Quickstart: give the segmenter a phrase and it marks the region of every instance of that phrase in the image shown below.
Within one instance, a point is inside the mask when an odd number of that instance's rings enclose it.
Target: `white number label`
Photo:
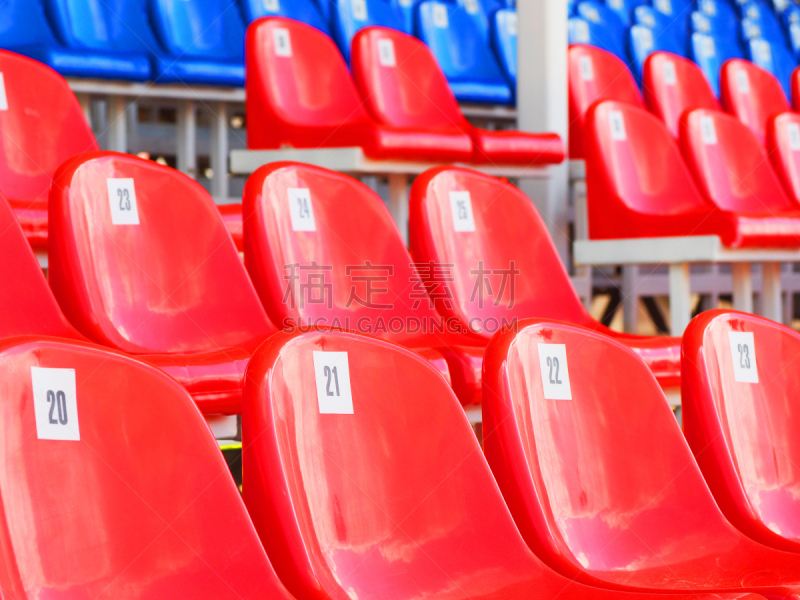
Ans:
[[[612,139],[618,141],[622,141],[627,139],[623,115],[620,111],[609,111],[609,125]]]
[[[411,7],[413,4],[413,0],[399,0],[399,5],[405,8]]]
[[[701,133],[704,144],[709,145],[717,145],[717,138],[714,121],[711,116],[702,116],[700,120]]]
[[[6,90],[4,80],[4,74],[0,72],[0,111],[4,111],[8,110],[8,104]]]
[[[593,66],[592,61],[590,56],[586,55],[581,55],[579,58],[579,63],[581,76],[582,80],[587,81],[593,81],[594,79]]]
[[[263,0],[264,11],[271,13],[276,13],[280,11],[280,7],[279,0]]]
[[[609,6],[614,9],[616,10],[620,10],[624,8],[623,0],[610,0],[609,2]]]
[[[566,352],[566,346],[562,344],[553,344],[537,343],[544,398],[552,400],[572,400]]]
[[[475,226],[471,202],[470,191],[451,191],[449,194],[454,231],[459,232],[475,232]]]
[[[288,29],[282,28],[273,29],[273,37],[274,51],[276,56],[288,57],[292,57],[292,51],[290,35]]]
[[[287,200],[289,204],[291,222],[293,231],[316,231],[313,209],[309,188],[288,188],[287,193]]]
[[[771,46],[764,40],[756,39],[751,41],[751,47],[754,51],[756,63],[762,66],[769,64],[771,61]]]
[[[800,150],[800,125],[797,123],[789,123],[787,130],[788,135],[790,148],[792,151],[796,151]]]
[[[676,85],[677,81],[676,75],[675,64],[672,60],[665,60],[663,63],[663,78],[665,85],[671,86]]]
[[[655,6],[657,10],[662,13],[668,15],[672,14],[671,0],[655,0]]]
[[[478,0],[464,0],[463,4],[465,9],[468,14],[478,14],[479,10]]]
[[[117,225],[139,225],[139,220],[137,203],[134,182],[133,178],[107,178],[107,186],[111,215],[112,224]]]
[[[754,343],[754,334],[751,332],[728,332],[735,382],[758,383],[758,377],[755,348]]]
[[[353,19],[359,21],[366,21],[368,17],[367,7],[366,0],[351,0],[351,4],[352,14]]]
[[[387,67],[396,67],[396,58],[393,40],[386,38],[379,39],[377,43],[378,47],[379,61],[382,66]]]
[[[641,49],[645,51],[649,51],[653,48],[654,44],[653,31],[646,27],[642,27],[638,29],[639,33],[638,39],[641,45]]]
[[[353,414],[353,404],[351,391],[348,358],[347,352],[335,352],[313,351],[313,357],[317,395],[320,414]]]
[[[432,6],[432,15],[433,25],[438,28],[448,28],[449,24],[448,17],[447,8],[444,4],[434,3]]]
[[[37,435],[38,439],[80,441],[77,406],[75,369],[31,367],[31,374]]]
[[[584,20],[580,19],[574,21],[574,27],[575,43],[588,44],[590,41],[590,32],[588,23]]]
[[[513,36],[517,36],[518,32],[518,20],[516,12],[506,12],[505,15],[506,28],[508,35]]]
[[[715,2],[712,0],[704,0],[701,4],[701,10],[706,14],[711,16],[715,16],[717,11]]]
[[[713,38],[709,36],[704,36],[703,41],[703,50],[704,56],[709,57],[714,57],[716,53],[715,47],[715,43]]]
[[[749,93],[750,89],[749,82],[749,78],[747,72],[743,69],[738,69],[736,73],[736,78],[737,88],[739,92],[745,94]]]

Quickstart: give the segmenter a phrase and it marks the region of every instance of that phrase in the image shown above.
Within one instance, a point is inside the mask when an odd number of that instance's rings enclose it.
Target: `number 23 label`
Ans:
[[[551,344],[537,343],[542,384],[545,399],[556,400],[572,400],[566,352],[566,346],[562,344]]]
[[[758,383],[758,377],[754,339],[754,334],[751,332],[735,332],[728,332],[735,382]]]
[[[353,405],[350,384],[348,356],[347,352],[335,352],[313,351],[313,357],[317,395],[320,414],[353,414]]]
[[[107,184],[112,224],[117,225],[139,225],[139,220],[134,181],[132,178],[107,178]]]

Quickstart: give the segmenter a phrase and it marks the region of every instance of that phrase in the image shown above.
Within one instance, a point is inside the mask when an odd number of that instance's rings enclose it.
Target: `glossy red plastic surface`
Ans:
[[[586,114],[590,106],[597,100],[613,100],[630,104],[645,109],[645,103],[629,69],[618,57],[595,46],[576,44],[571,44],[568,51],[569,113],[569,158],[585,158],[584,140],[586,128]]]
[[[49,67],[39,62],[5,50],[0,50],[0,71],[3,77],[6,109],[0,111],[0,126],[3,142],[0,146],[0,184],[31,245],[38,249],[47,248],[47,196],[53,174],[62,162],[74,154],[98,149],[97,143],[78,102],[64,78]]]
[[[790,80],[791,102],[793,110],[800,111],[800,72],[796,68],[794,72],[793,72]]]
[[[277,334],[257,351],[248,367],[243,408],[243,490],[245,502],[273,565],[290,592],[302,600],[377,598],[397,600],[473,598],[477,600],[526,599],[610,600],[620,593],[586,587],[552,572],[528,550],[515,527],[460,405],[438,372],[416,355],[389,342],[347,333],[309,333],[299,335]],[[320,414],[316,390],[314,359],[313,352],[347,352],[353,414]],[[711,594],[675,594],[673,600],[710,600]],[[653,594],[632,594],[627,600],[655,600]]]
[[[244,192],[245,265],[271,320],[282,328],[300,324],[331,327],[372,334],[416,350],[436,350],[436,364],[442,366],[441,356],[445,357],[453,385],[464,405],[479,401],[481,357],[486,342],[477,336],[460,333],[460,328],[447,328],[436,312],[393,220],[383,201],[368,187],[347,175],[299,163],[275,163],[259,168],[247,181]],[[315,231],[297,231],[293,228],[288,189],[309,189],[310,207],[316,227]]]
[[[111,598],[144,599],[206,598],[291,600],[273,571],[213,437],[185,390],[150,366],[87,344],[68,343],[49,338],[20,337],[0,341],[0,382],[4,400],[0,405],[0,434],[5,442],[0,457],[0,581],[4,598]],[[47,403],[32,392],[32,369],[74,369],[77,414],[65,412],[65,426],[78,440],[39,439],[33,403]]]
[[[253,149],[278,148],[287,145],[304,148],[358,146],[371,158],[403,160],[462,160],[470,155],[471,147],[467,148],[463,135],[404,125],[399,127],[378,124],[369,116],[344,60],[332,39],[317,29],[298,21],[279,17],[269,17],[256,21],[248,27],[246,39],[246,102],[248,147]],[[288,50],[276,46],[276,39],[286,40]]]
[[[790,112],[785,112],[769,120],[767,135],[767,151],[775,171],[781,180],[786,191],[793,202],[800,205],[800,155],[795,137],[800,131],[800,115]]]
[[[793,366],[800,352],[800,336],[793,330],[763,318],[732,311],[715,310],[704,312],[691,322],[684,335],[682,361],[686,375],[682,387],[683,424],[687,440],[718,504],[731,523],[753,539],[778,548],[800,552],[800,500],[796,492],[800,479],[800,446],[797,435],[800,418],[794,398],[800,382],[800,373]],[[733,360],[741,360],[740,355],[732,356],[729,333],[752,332],[758,383],[736,382]]]
[[[789,103],[778,79],[772,74],[749,61],[741,59],[732,59],[725,62],[720,72],[720,97],[723,107],[750,128],[762,146],[766,145],[766,133],[769,119],[779,114],[790,110]]]
[[[675,142],[662,122],[647,111],[617,102],[601,102],[590,108],[588,115],[587,179],[589,235],[593,239],[610,239],[671,236],[716,235],[728,247],[786,246],[786,239],[775,235],[774,223],[760,216],[743,215],[720,209],[703,197]],[[622,119],[624,135],[612,133],[612,118]]]
[[[142,355],[180,381],[192,394],[204,413],[239,413],[243,371],[248,356],[262,340],[274,333],[211,197],[198,183],[177,171],[137,157],[108,152],[79,154],[63,165],[56,174],[50,200],[50,240],[49,273],[51,286],[69,321],[91,340],[134,355]],[[107,182],[109,178],[133,180],[140,225],[112,225]]]
[[[686,162],[690,167],[701,190],[706,198],[721,208],[761,223],[761,235],[751,234],[751,245],[800,247],[800,205],[789,198],[773,169],[762,146],[748,128],[733,116],[716,111],[697,109],[683,113],[681,120],[680,144]]]
[[[216,205],[218,209],[226,228],[231,236],[238,251],[243,252],[243,246],[242,207],[241,203],[233,203],[229,204]]]
[[[438,163],[450,160],[528,165],[558,163],[564,159],[563,143],[556,134],[535,134],[517,131],[491,131],[474,127],[465,119],[445,77],[432,53],[423,42],[402,32],[382,27],[367,27],[358,32],[353,40],[351,61],[354,78],[368,111],[376,121],[386,126],[415,128],[426,131],[431,135],[445,135],[453,139],[453,149],[457,140],[462,156],[451,158],[444,154],[432,156]],[[392,47],[394,62],[381,57],[381,45]]]
[[[793,598],[800,592],[800,555],[759,545],[729,524],[715,503],[661,389],[642,361],[629,349],[606,336],[568,324],[538,320],[521,321],[518,333],[508,330],[497,335],[489,345],[484,366],[484,445],[486,456],[517,525],[528,544],[541,559],[562,574],[588,584],[623,590],[736,590],[760,593],[777,598]],[[561,395],[545,392],[542,378],[570,383],[571,399],[546,399]],[[541,368],[542,352],[556,352],[552,345],[563,345],[562,362]]]
[[[679,120],[684,111],[699,108],[714,110],[721,110],[720,105],[701,69],[692,61],[677,55],[664,51],[651,53],[644,64],[643,79],[643,88],[646,103],[650,111],[657,115],[666,125],[671,134],[676,140],[679,136]]]
[[[444,167],[429,170],[417,178],[412,188],[410,203],[410,246],[415,261],[421,264],[432,263],[444,266],[440,271],[426,270],[424,274],[439,313],[455,320],[461,327],[473,331],[487,340],[504,325],[519,319],[534,316],[559,319],[591,328],[618,339],[631,347],[645,359],[664,387],[676,387],[680,380],[680,339],[668,337],[647,337],[614,332],[593,319],[579,299],[543,222],[529,198],[515,186],[496,178],[464,168]],[[468,192],[476,231],[455,231],[450,198],[451,192]]]

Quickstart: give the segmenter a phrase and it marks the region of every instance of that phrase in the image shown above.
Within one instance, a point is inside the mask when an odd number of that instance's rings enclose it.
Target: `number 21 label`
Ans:
[[[353,414],[353,404],[350,383],[348,356],[347,352],[335,352],[313,351],[313,357],[317,395],[320,414]]]
[[[758,383],[758,376],[755,347],[754,342],[754,334],[751,332],[732,332],[728,332],[735,381],[746,383]]]
[[[545,399],[556,400],[572,400],[566,352],[566,346],[562,344],[553,344],[537,343],[538,350],[542,384]]]
[[[132,178],[107,178],[107,184],[112,224],[117,225],[139,225],[139,220],[134,181]]]
[[[32,386],[34,401],[34,412],[38,439],[80,441],[77,406],[75,369],[31,367]]]

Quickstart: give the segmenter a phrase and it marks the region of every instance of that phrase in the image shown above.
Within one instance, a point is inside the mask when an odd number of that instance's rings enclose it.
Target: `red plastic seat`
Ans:
[[[46,65],[26,57],[0,49],[0,128],[4,141],[0,148],[0,184],[30,244],[38,250],[47,248],[47,195],[53,175],[62,162],[76,153],[97,150],[98,145],[78,102],[64,78]]]
[[[701,69],[692,61],[672,53],[660,51],[649,55],[644,65],[643,78],[643,86],[646,103],[649,109],[665,123],[670,133],[677,140],[679,136],[679,121],[682,114],[687,110],[698,108],[704,108],[712,110],[721,110],[720,104]]]
[[[647,337],[614,332],[593,319],[579,299],[543,222],[529,198],[517,188],[499,179],[464,168],[443,167],[429,170],[417,178],[412,188],[410,202],[410,246],[415,263],[443,265],[437,273],[431,268],[424,273],[438,312],[454,320],[459,326],[483,336],[488,341],[495,332],[521,318],[535,316],[559,319],[591,328],[613,337],[630,346],[645,359],[665,388],[678,387],[680,380],[680,339],[668,337]],[[466,194],[474,224],[474,231],[456,231],[451,205],[453,194]]]
[[[0,386],[4,391],[0,410],[0,435],[5,442],[0,457],[0,489],[2,493],[2,518],[0,522],[0,584],[4,598],[122,598],[147,600],[183,598],[254,599],[291,600],[268,560],[217,445],[189,396],[174,381],[147,365],[91,345],[28,336],[0,340]]]
[[[462,136],[471,152],[460,160],[471,160],[476,163],[539,164],[560,163],[564,157],[563,143],[556,134],[535,134],[517,131],[491,131],[474,127],[464,117],[445,77],[432,53],[423,42],[402,32],[382,27],[368,27],[359,31],[353,40],[351,60],[354,79],[369,112],[376,121],[386,126],[407,127]]]
[[[795,203],[800,204],[800,145],[800,115],[792,112],[785,112],[769,120],[767,135],[767,151],[775,171],[781,180],[785,190],[789,196]]]
[[[796,68],[792,75],[790,81],[791,101],[792,107],[794,111],[800,111],[800,72]]]
[[[268,320],[213,201],[199,184],[177,171],[137,157],[109,152],[80,154],[63,165],[56,174],[50,198],[50,243],[49,274],[51,286],[69,321],[93,341],[142,358],[166,371],[186,387],[205,414],[239,414],[242,376],[251,351],[275,330]],[[133,216],[132,211],[122,212],[119,203],[131,200],[140,224],[115,224],[111,219]],[[134,193],[118,198],[119,188],[110,197],[110,187],[128,179]]]
[[[279,17],[269,17],[253,22],[246,32],[246,87],[247,95],[246,106],[248,147],[252,149],[279,148],[286,145],[303,148],[361,146],[367,156],[378,159],[452,161],[463,160],[471,156],[472,148],[464,133],[443,130],[435,132],[407,126],[395,127],[377,124],[366,111],[345,62],[332,39],[317,29],[298,21]]]
[[[487,350],[484,377],[484,447],[488,461],[521,534],[533,551],[549,566],[564,575],[587,584],[619,590],[644,591],[686,589],[713,591],[749,591],[777,598],[791,598],[800,591],[800,556],[757,544],[732,526],[717,507],[667,402],[651,373],[637,355],[609,337],[565,323],[528,320],[519,323],[518,331],[508,330],[496,335]]]
[[[751,62],[743,59],[730,59],[722,66],[720,77],[720,97],[723,107],[751,129],[761,146],[766,145],[766,133],[769,119],[779,114],[791,110],[780,82],[775,76]]]
[[[81,340],[85,339],[68,323],[55,300],[31,247],[28,243],[20,225],[2,193],[0,191],[0,270],[4,281],[0,288],[0,338],[24,335],[41,335]]]
[[[730,522],[748,536],[764,544],[795,552],[800,551],[800,499],[795,491],[800,481],[800,445],[796,439],[800,416],[793,399],[800,384],[800,374],[793,364],[800,352],[800,336],[793,330],[763,318],[732,311],[714,310],[705,312],[693,320],[685,332],[682,361],[686,375],[683,384],[683,421],[686,438],[718,504]]]
[[[243,238],[242,211],[242,207],[241,203],[226,204],[216,205],[219,211],[227,230],[231,237],[238,251],[242,252],[244,247]]]
[[[598,100],[611,100],[627,103],[645,109],[645,103],[629,69],[620,59],[611,53],[594,46],[578,44],[571,44],[568,51],[569,113],[569,158],[585,158],[586,114],[590,106]]]
[[[751,245],[800,247],[800,205],[789,198],[771,166],[762,146],[748,128],[733,116],[716,111],[697,109],[682,114],[680,142],[684,157],[694,174],[699,187],[706,198],[724,210],[746,217],[753,225],[750,240]]]
[[[523,599],[611,600],[620,594],[587,587],[553,573],[527,549],[510,516],[457,399],[437,371],[413,353],[386,341],[348,333],[311,332],[297,335],[279,333],[263,345],[254,356],[248,369],[243,410],[243,494],[248,510],[275,569],[291,593],[306,600],[377,598],[392,600],[472,598],[476,600]],[[707,594],[675,594],[674,600],[712,600]],[[634,594],[628,600],[655,600],[655,595]],[[337,380],[345,396],[327,396],[328,389],[335,393]]]
[[[593,239],[617,239],[647,237],[717,235],[727,247],[743,247],[760,246],[775,233],[774,223],[768,219],[737,214],[718,208],[702,196],[675,142],[662,122],[647,111],[617,102],[601,102],[590,108],[587,120],[588,128],[587,173],[589,236]],[[786,240],[778,240],[780,246]]]
[[[485,341],[443,321],[437,314],[393,220],[383,201],[369,188],[351,177],[321,168],[297,163],[274,163],[260,168],[247,181],[243,195],[245,222],[245,265],[271,320],[282,328],[315,325],[367,333],[391,340],[422,353],[450,377],[458,396],[465,405],[479,402],[481,362]],[[294,222],[298,217],[293,203],[300,202],[300,195],[311,220]]]

